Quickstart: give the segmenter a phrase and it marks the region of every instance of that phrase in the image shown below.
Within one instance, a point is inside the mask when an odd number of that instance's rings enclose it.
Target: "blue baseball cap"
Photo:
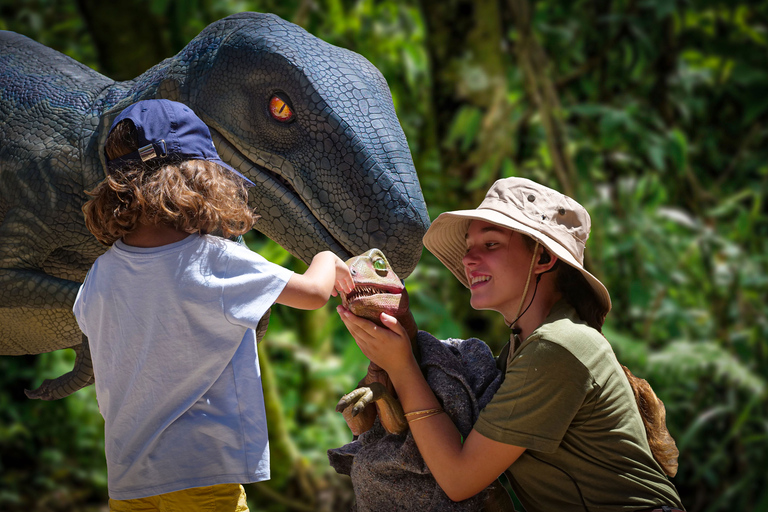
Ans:
[[[215,148],[208,126],[187,106],[181,103],[164,99],[152,99],[137,102],[124,109],[111,125],[110,133],[118,123],[126,119],[132,120],[137,132],[139,150],[107,161],[108,172],[112,172],[127,162],[144,162],[155,159],[205,160],[218,164],[243,179],[247,187],[256,185],[229,165],[222,161]]]

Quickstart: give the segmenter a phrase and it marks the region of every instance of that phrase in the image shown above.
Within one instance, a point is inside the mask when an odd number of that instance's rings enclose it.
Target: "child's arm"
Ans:
[[[354,287],[350,270],[342,260],[330,251],[324,251],[315,255],[305,274],[294,274],[276,300],[277,303],[298,309],[315,310],[326,304],[331,295],[336,295],[335,289],[346,293],[350,292]]]

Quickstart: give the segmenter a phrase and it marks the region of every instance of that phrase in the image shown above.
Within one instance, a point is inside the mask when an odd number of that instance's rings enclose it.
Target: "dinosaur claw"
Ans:
[[[337,404],[335,410],[341,413],[352,405],[350,416],[355,417],[363,411],[372,401],[373,395],[368,387],[362,387],[356,389],[342,397]]]
[[[361,397],[354,406],[351,413],[353,417],[357,416],[361,412],[372,402],[365,396]]]

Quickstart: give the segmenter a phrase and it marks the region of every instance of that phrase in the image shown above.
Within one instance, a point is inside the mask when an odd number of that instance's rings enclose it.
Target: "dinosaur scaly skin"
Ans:
[[[89,352],[71,311],[78,288],[91,264],[105,250],[85,228],[81,211],[86,195],[104,176],[103,144],[112,121],[126,106],[143,99],[166,98],[187,104],[208,124],[221,157],[258,185],[250,190],[249,201],[261,216],[256,228],[306,262],[318,251],[330,249],[344,259],[378,245],[388,251],[398,272],[407,276],[415,266],[421,253],[421,238],[429,222],[414,166],[384,78],[373,65],[358,54],[330,45],[272,14],[240,13],[211,24],[177,54],[130,81],[115,82],[66,56],[15,33],[0,31],[0,287],[0,355],[34,354],[69,347],[79,350],[75,372],[45,384],[30,396],[48,399],[61,398],[92,382]],[[291,122],[280,122],[269,115],[269,101],[277,93],[295,113]]]
[[[381,325],[379,316],[383,312],[395,317],[405,329],[411,339],[413,351],[418,352],[416,343],[417,326],[410,310],[407,291],[380,249],[372,249],[361,255],[347,260],[356,287],[348,294],[342,294],[342,304],[353,313]],[[377,413],[384,428],[390,433],[399,434],[407,430],[407,424],[400,404],[395,397],[394,388],[386,372],[371,361],[366,375],[359,383],[355,390],[341,398],[336,407],[337,411],[342,413],[353,434],[358,436],[372,427]]]

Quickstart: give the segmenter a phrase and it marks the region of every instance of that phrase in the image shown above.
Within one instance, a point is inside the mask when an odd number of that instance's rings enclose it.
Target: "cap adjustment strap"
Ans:
[[[150,160],[158,157],[154,144],[151,143],[138,149],[138,153],[142,161]],[[157,142],[158,147],[161,148],[162,153],[158,156],[165,157],[167,154],[167,148],[165,142],[166,141],[162,139]]]

